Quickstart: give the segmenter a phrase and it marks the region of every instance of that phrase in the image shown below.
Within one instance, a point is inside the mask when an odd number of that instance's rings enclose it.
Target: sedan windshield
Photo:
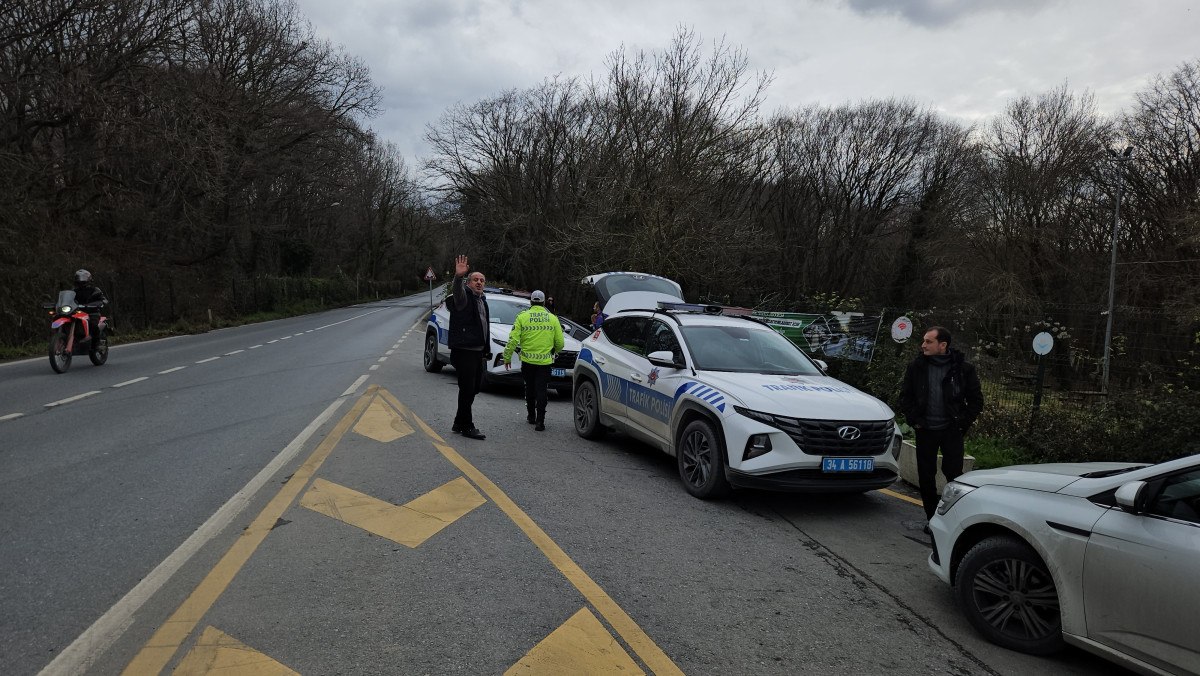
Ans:
[[[487,298],[488,306],[491,323],[495,323],[511,325],[515,323],[516,316],[522,311],[530,307],[529,303],[522,303],[496,299],[497,298]]]
[[[704,370],[783,375],[822,375],[816,365],[790,341],[772,329],[755,325],[739,326],[682,326],[682,333],[695,363],[695,368]]]

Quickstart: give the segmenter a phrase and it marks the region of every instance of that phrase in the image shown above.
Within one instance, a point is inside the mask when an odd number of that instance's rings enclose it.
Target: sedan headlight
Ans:
[[[940,502],[936,510],[938,515],[944,515],[963,497],[974,490],[975,487],[962,483],[951,481],[946,484],[943,490]]]

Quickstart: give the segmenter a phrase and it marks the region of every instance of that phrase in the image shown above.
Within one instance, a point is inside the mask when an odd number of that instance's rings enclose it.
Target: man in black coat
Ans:
[[[484,294],[485,276],[479,271],[471,272],[463,283],[469,269],[468,259],[464,254],[456,258],[455,274],[447,304],[450,313],[448,343],[451,353],[451,365],[455,368],[459,390],[457,408],[452,431],[473,439],[483,440],[485,436],[473,423],[472,406],[475,395],[480,391],[491,344],[489,308]]]
[[[964,459],[964,434],[982,412],[983,400],[980,383],[974,366],[966,361],[964,353],[950,347],[952,334],[946,329],[936,325],[925,332],[921,345],[921,353],[907,368],[900,392],[900,406],[908,424],[915,430],[919,485],[927,520],[933,516],[940,498],[936,483],[938,451],[942,454],[942,470],[947,482],[962,474]]]

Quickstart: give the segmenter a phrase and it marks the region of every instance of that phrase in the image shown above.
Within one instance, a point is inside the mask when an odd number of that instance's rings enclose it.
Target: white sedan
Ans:
[[[519,350],[513,357],[512,368],[506,369],[502,359],[502,355],[517,314],[531,306],[529,299],[511,292],[488,289],[485,293],[489,308],[491,324],[490,328],[491,354],[484,376],[484,386],[507,385],[517,386],[522,384]],[[444,366],[450,363],[450,350],[448,345],[449,311],[443,301],[430,315],[427,326],[423,358],[424,370],[433,373],[440,372]],[[580,341],[565,335],[563,350],[552,365],[549,388],[564,394],[570,392],[573,371],[580,348]]]
[[[1070,643],[1146,674],[1200,674],[1200,454],[1155,465],[1116,463],[1045,464],[969,472],[948,484],[930,526],[935,546],[928,563],[935,574],[951,586],[964,615],[984,637],[1004,647],[1034,654],[1048,654]]]

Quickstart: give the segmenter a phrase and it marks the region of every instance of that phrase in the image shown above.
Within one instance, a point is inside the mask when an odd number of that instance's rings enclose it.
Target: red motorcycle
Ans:
[[[52,318],[49,345],[49,358],[51,366],[56,373],[64,373],[70,366],[73,355],[86,351],[93,365],[103,365],[107,360],[109,350],[108,341],[109,328],[107,317],[100,315],[93,336],[89,323],[89,310],[96,311],[102,309],[103,303],[78,304],[74,290],[64,290],[59,293],[57,303],[53,305],[46,304],[42,307],[48,310]]]

